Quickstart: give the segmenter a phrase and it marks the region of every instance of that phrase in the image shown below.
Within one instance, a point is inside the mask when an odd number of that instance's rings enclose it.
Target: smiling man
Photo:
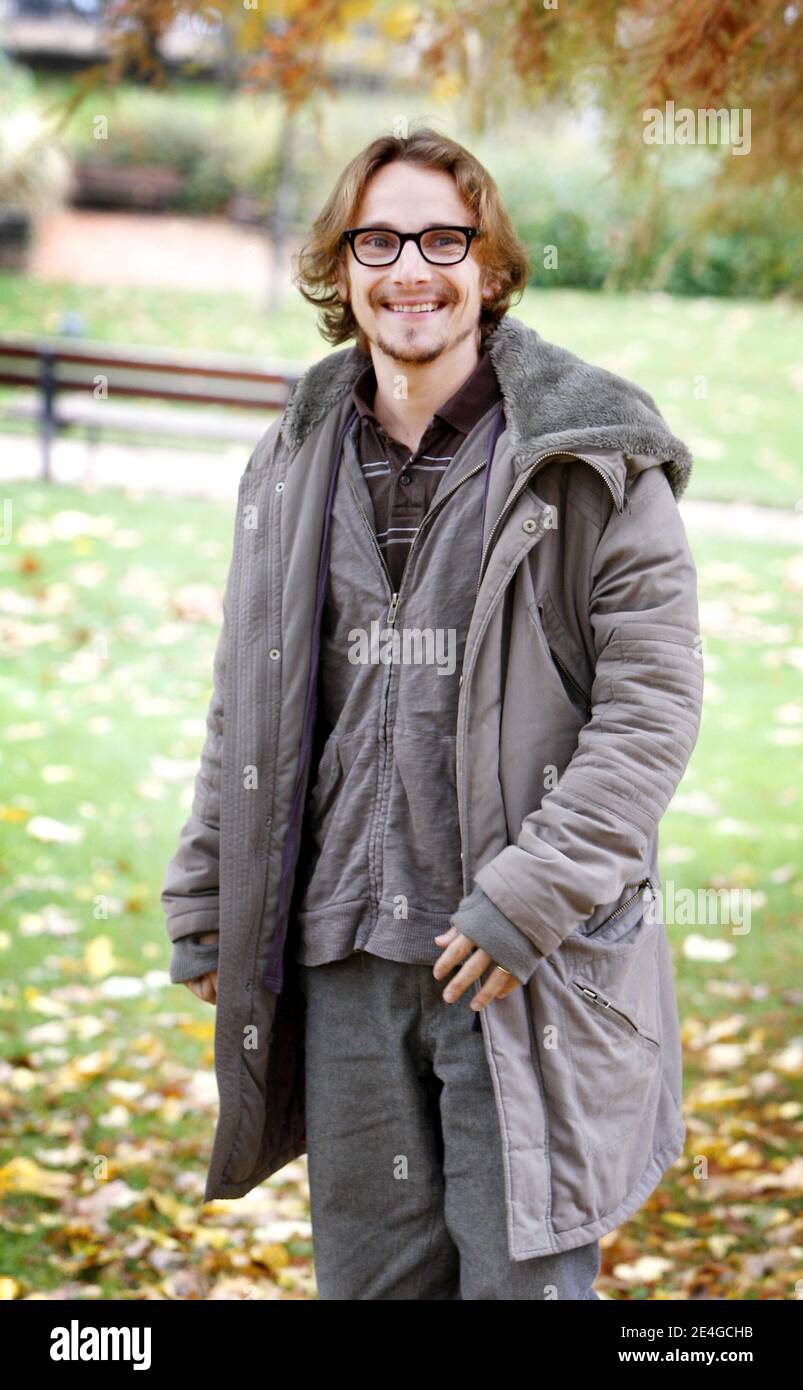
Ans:
[[[299,258],[297,287],[319,309],[321,334],[332,344],[357,342],[308,369],[251,456],[241,486],[208,726],[192,807],[161,893],[173,948],[171,976],[218,1005],[215,1052],[221,1106],[205,1197],[237,1197],[306,1151],[318,1289],[321,1299],[594,1299],[600,1237],[634,1213],[683,1149],[680,1040],[671,964],[658,902],[658,825],[696,743],[702,696],[695,569],[677,507],[692,461],[645,390],[548,342],[507,312],[527,281],[527,261],[490,174],[461,145],[427,129],[376,139],[343,170]],[[375,643],[377,629],[402,641]]]

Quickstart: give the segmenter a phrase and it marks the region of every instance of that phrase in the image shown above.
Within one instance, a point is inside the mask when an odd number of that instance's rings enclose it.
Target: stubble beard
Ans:
[[[474,331],[472,327],[466,327],[458,333],[454,339],[450,340],[445,336],[436,342],[429,345],[418,345],[414,342],[407,344],[387,340],[379,330],[374,337],[363,330],[368,343],[373,345],[386,356],[395,362],[411,365],[425,365],[436,360],[448,349],[456,346],[467,338]]]

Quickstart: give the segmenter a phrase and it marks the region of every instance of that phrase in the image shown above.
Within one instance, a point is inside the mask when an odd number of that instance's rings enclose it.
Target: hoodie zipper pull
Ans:
[[[393,626],[395,619],[399,598],[398,592],[394,592],[392,598],[387,618],[387,626]]]

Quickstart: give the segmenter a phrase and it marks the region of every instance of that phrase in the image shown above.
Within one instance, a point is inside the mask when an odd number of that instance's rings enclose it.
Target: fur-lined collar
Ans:
[[[616,449],[627,455],[652,455],[664,465],[675,497],[679,499],[687,485],[694,461],[688,448],[671,433],[652,397],[637,384],[584,360],[544,338],[521,321],[507,315],[487,338],[485,344],[497,375],[504,402],[507,427],[517,464],[549,450]],[[306,371],[295,385],[283,415],[281,437],[290,451],[295,451],[320,420],[347,394],[371,357],[352,346],[329,354]]]

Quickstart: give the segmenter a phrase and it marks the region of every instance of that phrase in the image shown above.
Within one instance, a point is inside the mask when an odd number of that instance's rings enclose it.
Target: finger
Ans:
[[[487,952],[477,948],[458,972],[449,982],[441,997],[448,1003],[453,1002],[459,998],[468,986],[481,976],[491,962],[491,958]]]
[[[505,998],[520,982],[515,977],[495,966],[481,988],[474,996],[470,1006],[476,1010],[484,1007],[494,998]]]
[[[456,934],[438,958],[433,968],[433,974],[436,979],[441,979],[459,964],[475,948],[475,942],[457,930]]]
[[[204,975],[185,982],[187,986],[197,997],[208,1003],[209,993],[208,975]]]

